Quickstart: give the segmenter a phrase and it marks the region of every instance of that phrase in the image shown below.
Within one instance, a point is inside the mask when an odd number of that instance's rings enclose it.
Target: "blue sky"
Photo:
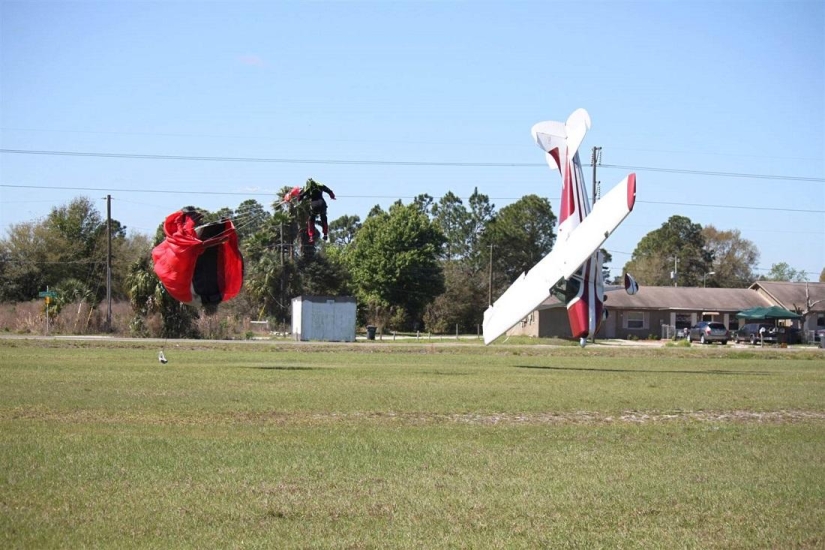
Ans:
[[[35,219],[80,194],[94,198],[105,213],[104,195],[112,194],[113,216],[133,230],[151,234],[165,215],[188,203],[215,210],[253,197],[268,206],[281,186],[301,185],[310,176],[332,187],[340,199],[330,204],[330,219],[346,214],[365,216],[372,206],[427,193],[439,198],[449,190],[466,199],[477,186],[499,209],[532,192],[549,198],[557,212],[561,180],[547,168],[528,131],[536,121],[565,119],[578,106],[588,109],[593,122],[581,156],[588,162],[591,146],[601,146],[604,165],[677,169],[677,173],[638,170],[638,207],[606,244],[617,272],[641,238],[676,214],[722,229],[738,229],[759,248],[763,273],[774,263],[786,262],[816,279],[825,264],[825,7],[822,1],[694,2],[121,2],[0,2],[0,149],[148,155],[149,159],[0,153],[0,227]],[[275,159],[323,162],[226,162],[161,159],[156,156]],[[597,172],[605,193],[630,170],[603,167]],[[759,177],[701,175],[695,172],[751,174]],[[364,164],[335,164],[330,161],[371,161]]]

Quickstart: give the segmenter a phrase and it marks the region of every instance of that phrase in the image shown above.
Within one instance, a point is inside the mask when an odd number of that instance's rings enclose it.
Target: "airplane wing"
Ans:
[[[635,205],[636,187],[635,174],[629,174],[624,180],[596,203],[588,216],[576,227],[565,236],[565,240],[558,241],[551,252],[526,273],[522,274],[495,303],[485,311],[483,326],[485,344],[489,344],[518,323],[550,296],[550,289],[561,280],[570,278],[580,267],[602,244],[627,216]]]

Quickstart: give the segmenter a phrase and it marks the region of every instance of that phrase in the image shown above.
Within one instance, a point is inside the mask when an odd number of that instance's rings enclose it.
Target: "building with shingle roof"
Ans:
[[[723,323],[731,330],[736,330],[748,321],[735,317],[738,312],[752,308],[778,305],[794,312],[794,305],[802,305],[805,301],[805,283],[783,283],[759,281],[748,288],[737,289],[723,288],[669,287],[642,286],[635,295],[629,295],[620,287],[610,287],[606,303],[608,314],[595,338],[630,338],[671,337],[675,331],[680,331],[690,327],[700,321],[714,321]],[[554,297],[549,297],[540,307],[507,333],[544,337],[572,338],[565,305]],[[810,296],[813,300],[824,299],[816,305],[817,315],[810,316],[808,324],[822,322],[825,329],[825,283],[808,283]]]
[[[806,310],[806,304],[811,304],[809,313],[804,320],[802,328],[806,331],[825,331],[825,283],[817,282],[807,282],[801,283],[774,281],[757,281],[748,288],[758,293],[770,301],[772,305],[778,305],[787,309],[801,314]]]

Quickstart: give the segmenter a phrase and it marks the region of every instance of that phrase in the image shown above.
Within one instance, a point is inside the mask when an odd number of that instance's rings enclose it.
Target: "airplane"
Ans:
[[[545,159],[552,170],[559,170],[562,180],[562,189],[557,238],[553,250],[527,272],[523,274],[485,311],[483,325],[484,343],[489,344],[526,317],[552,295],[566,304],[571,331],[582,347],[586,345],[588,336],[594,336],[607,315],[605,287],[602,266],[604,259],[600,247],[634,208],[636,196],[636,173],[630,174],[591,207],[587,194],[578,150],[591,123],[589,115],[585,109],[578,109],[571,114],[565,123],[550,121],[541,122],[533,126],[531,133],[537,145],[545,151]],[[631,274],[624,274],[624,290],[631,295],[638,291],[638,286]]]

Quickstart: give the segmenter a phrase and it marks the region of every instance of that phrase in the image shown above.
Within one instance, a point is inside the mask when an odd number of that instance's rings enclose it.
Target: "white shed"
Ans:
[[[292,335],[295,340],[307,341],[311,340],[320,341],[340,341],[351,342],[355,341],[356,321],[356,301],[354,297],[312,296],[300,296],[292,299]]]

